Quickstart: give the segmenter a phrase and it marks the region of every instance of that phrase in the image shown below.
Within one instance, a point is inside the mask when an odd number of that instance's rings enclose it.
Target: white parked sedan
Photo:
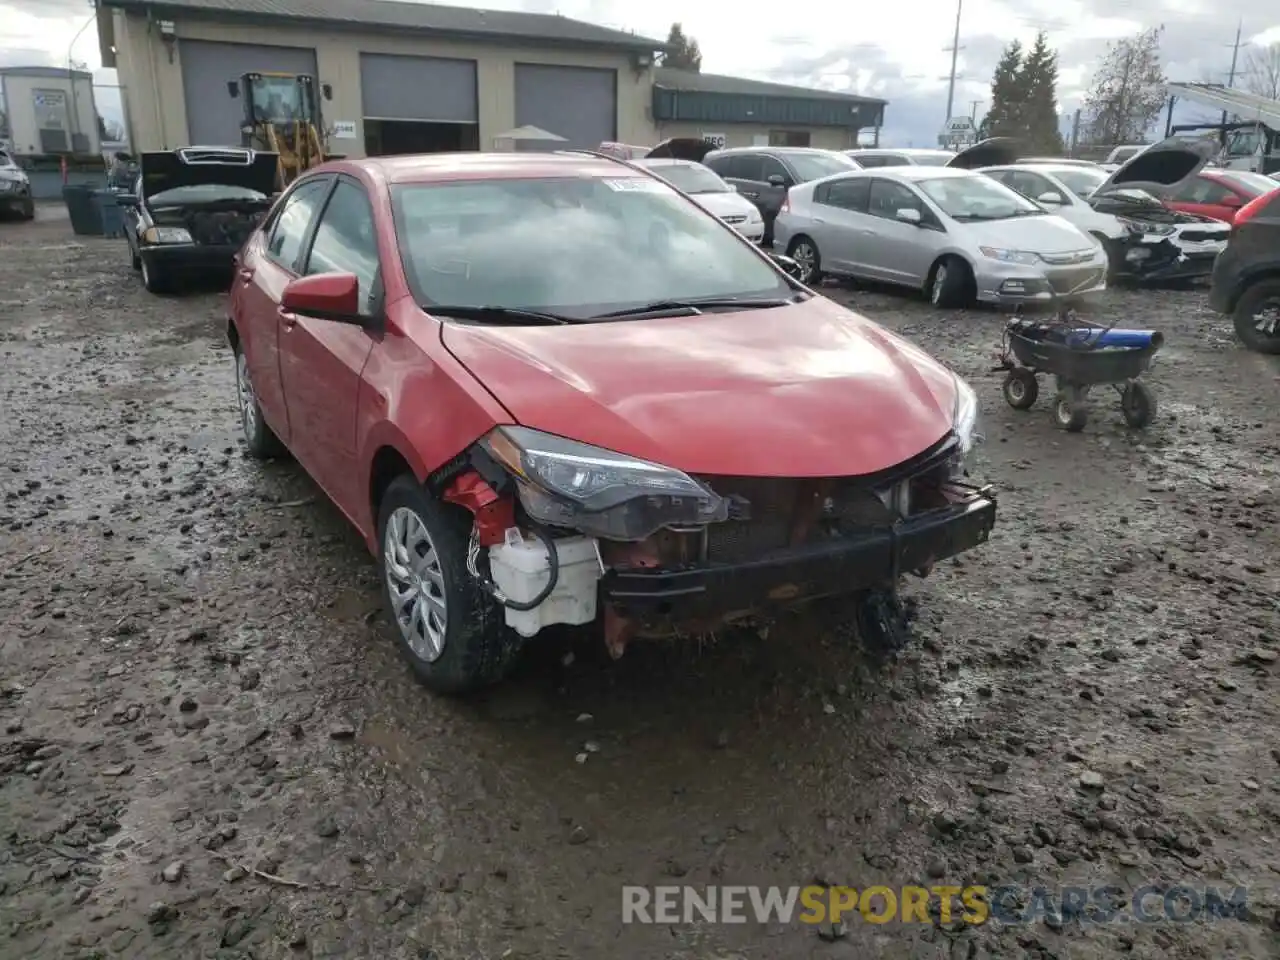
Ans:
[[[658,159],[640,158],[631,161],[634,165],[645,168],[687,195],[706,210],[733,227],[746,238],[757,244],[763,239],[765,226],[759,209],[706,166],[689,160],[664,158]]]

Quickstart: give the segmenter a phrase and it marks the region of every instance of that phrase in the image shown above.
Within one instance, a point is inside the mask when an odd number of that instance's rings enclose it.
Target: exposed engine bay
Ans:
[[[885,603],[897,603],[896,586],[901,574],[927,575],[935,562],[984,542],[994,520],[994,499],[988,490],[965,483],[959,445],[953,436],[926,453],[879,475],[844,478],[687,477],[705,497],[632,494],[601,512],[555,512],[548,508],[546,491],[513,475],[500,452],[479,444],[433,478],[432,484],[443,500],[465,507],[475,518],[466,569],[504,607],[507,625],[526,638],[553,624],[583,625],[595,621],[602,606],[606,647],[619,658],[632,638],[698,635],[776,608],[831,595],[859,593],[858,619],[871,612],[884,621]]]
[[[1169,280],[1205,277],[1211,273],[1214,259],[1230,237],[1230,226],[1213,218],[1170,209],[1146,192],[1139,190],[1115,190],[1092,196],[1089,202],[1097,212],[1114,215],[1126,229],[1125,236],[1107,239],[1106,244],[1113,272],[1118,277],[1140,280]]]
[[[152,211],[153,221],[158,226],[183,227],[189,232],[193,243],[203,246],[226,246],[240,248],[272,206],[270,197],[259,200],[225,200],[162,208]]]

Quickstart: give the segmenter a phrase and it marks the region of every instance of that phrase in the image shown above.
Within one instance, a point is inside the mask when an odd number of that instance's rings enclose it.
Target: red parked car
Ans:
[[[965,480],[965,461],[979,436],[977,400],[968,386],[918,348],[802,286],[784,268],[674,188],[623,160],[568,154],[439,155],[330,162],[298,178],[241,250],[230,300],[229,334],[247,450],[259,458],[290,452],[358,529],[381,564],[388,610],[408,660],[429,688],[464,692],[500,678],[524,639],[551,625],[601,622],[615,657],[633,637],[693,632],[807,598],[850,593],[865,638],[897,643],[906,627],[895,589],[901,577],[985,542],[995,520],[994,499]]]
[[[1204,170],[1176,191],[1163,198],[1166,206],[1179,211],[1207,216],[1232,224],[1237,212],[1254,199],[1277,188],[1277,182],[1267,176],[1249,171],[1229,170]]]

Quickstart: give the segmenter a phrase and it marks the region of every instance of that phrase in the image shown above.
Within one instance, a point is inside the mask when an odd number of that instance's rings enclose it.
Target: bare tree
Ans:
[[[1247,91],[1256,95],[1275,100],[1280,100],[1280,41],[1264,47],[1250,49],[1246,53],[1241,86]]]
[[[1095,144],[1120,144],[1142,141],[1147,130],[1166,102],[1165,77],[1160,60],[1160,44],[1163,26],[1150,29],[1131,37],[1112,42],[1096,69],[1085,103],[1089,140]]]

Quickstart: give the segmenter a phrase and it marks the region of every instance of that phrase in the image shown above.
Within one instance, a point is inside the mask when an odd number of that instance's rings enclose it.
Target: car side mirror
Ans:
[[[1064,199],[1061,194],[1055,191],[1049,191],[1040,195],[1037,199],[1041,204],[1056,205],[1064,205]]]
[[[798,280],[801,278],[802,270],[798,262],[792,258],[785,255],[773,252],[766,253],[772,261],[791,277]]]
[[[923,223],[923,218],[919,210],[908,208],[903,208],[896,211],[895,216],[897,220],[915,226],[919,226]]]
[[[361,316],[359,309],[359,279],[352,273],[333,272],[312,275],[293,279],[284,289],[281,299],[281,309],[286,312],[337,322],[366,326],[372,325],[370,318]]]
[[[770,185],[776,187],[785,187],[789,186],[787,180],[784,176],[777,174],[772,174],[767,177],[766,182]]]

